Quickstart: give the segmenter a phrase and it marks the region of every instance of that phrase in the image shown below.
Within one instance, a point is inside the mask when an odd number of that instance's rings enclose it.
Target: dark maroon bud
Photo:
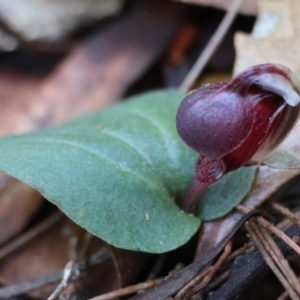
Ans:
[[[200,154],[196,166],[195,181],[188,192],[182,206],[186,211],[191,212],[195,209],[197,199],[202,191],[210,184],[220,179],[223,175],[240,167],[260,163],[262,159],[277,147],[288,134],[299,118],[300,104],[300,84],[295,74],[285,67],[280,65],[265,64],[252,67],[239,74],[228,83],[208,84],[190,93],[182,102],[179,107],[176,120],[178,133],[185,143]]]

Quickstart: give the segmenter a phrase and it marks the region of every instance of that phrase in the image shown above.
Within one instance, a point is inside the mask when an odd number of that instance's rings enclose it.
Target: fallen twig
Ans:
[[[206,300],[231,300],[237,296],[237,295],[241,296],[259,280],[267,274],[270,270],[267,264],[260,251],[250,251],[236,258],[234,263],[231,268],[229,277],[225,283],[216,290],[210,292]],[[275,237],[275,241],[283,255],[285,257],[293,254],[294,252],[288,245],[279,238]],[[300,236],[300,229],[295,225],[293,225],[284,232],[289,237]]]
[[[203,70],[206,65],[214,53],[224,37],[231,25],[234,19],[238,12],[239,8],[244,0],[233,0],[233,1],[226,14],[219,25],[217,29],[211,38],[203,51],[179,87],[179,91],[183,92],[187,92],[190,88],[195,80]]]
[[[226,245],[222,254],[215,264],[197,276],[191,281],[180,291],[177,294],[174,298],[174,300],[187,300],[202,289],[206,287],[216,273],[219,269],[230,253],[232,248],[232,240],[230,240],[227,245]]]
[[[194,287],[202,281],[208,274],[213,268],[212,266],[204,270],[198,275],[193,279],[184,287],[178,292],[174,298],[174,300],[178,300],[189,299],[189,297],[193,295],[192,292]]]
[[[15,250],[24,245],[31,240],[55,224],[60,220],[61,220],[63,215],[61,212],[57,212],[52,215],[34,227],[18,237],[0,249],[0,259],[2,259]]]
[[[143,293],[137,295],[130,299],[135,300],[146,300],[161,299],[165,299],[175,294],[205,268],[220,253],[228,242],[233,236],[236,232],[244,223],[247,220],[254,215],[261,213],[257,211],[254,211],[249,214],[243,217],[237,222],[235,226],[229,234],[213,249],[201,258],[197,260],[188,266],[177,272],[174,276],[170,276],[154,289],[151,289]]]
[[[285,300],[289,295],[287,291],[285,291],[275,300]],[[298,280],[300,280],[300,277],[298,277]]]
[[[272,208],[284,215],[285,217],[289,219],[295,224],[300,227],[300,221],[296,215],[294,214],[288,209],[282,206],[277,203],[272,203]]]
[[[234,251],[226,258],[226,262],[229,262],[233,260],[238,256],[245,253],[252,245],[252,243],[250,242],[245,244],[242,247]]]
[[[291,298],[291,299],[295,300],[299,299],[299,296],[293,288],[293,286],[287,279],[283,274],[281,269],[280,268],[280,263],[278,258],[274,251],[268,243],[268,242],[257,224],[255,224],[255,221],[251,220],[250,219],[249,224],[246,224],[247,229],[253,240],[255,244],[263,256],[266,262],[272,270],[273,272],[288,292]]]
[[[105,294],[89,299],[90,300],[109,300],[113,299],[130,294],[138,292],[143,290],[148,289],[155,286],[160,283],[165,279],[162,278],[158,278],[160,279],[152,280],[147,282],[141,283],[123,288]]]
[[[206,293],[212,290],[214,290],[227,280],[230,274],[230,270],[227,270],[211,281],[208,286],[205,290]],[[227,259],[228,261],[228,258]]]
[[[30,292],[39,288],[46,285],[55,283],[62,279],[64,274],[64,270],[60,270],[55,272],[26,283],[18,284],[2,288],[0,288],[0,299],[8,299]],[[109,254],[105,251],[94,255],[87,264],[81,266],[75,263],[74,268],[80,271],[84,271],[90,267],[100,264],[105,261],[109,258]]]
[[[281,239],[288,245],[299,255],[300,255],[300,248],[295,241],[290,238],[281,230],[272,224],[262,217],[257,217],[257,221],[263,226],[265,227]],[[238,205],[237,208],[240,212],[244,213],[248,213],[251,211],[250,210],[240,205]]]
[[[300,285],[294,273],[280,251],[271,237],[262,227],[262,232],[264,236],[268,241],[271,248],[271,252],[275,252],[273,256],[277,264],[286,278],[298,294],[300,298]],[[294,251],[300,255],[300,247],[296,244],[294,240],[288,237],[279,229],[275,226],[269,223],[268,221],[261,217],[258,217],[257,220],[262,226],[275,234],[290,246]],[[282,213],[291,220],[298,226],[299,220],[288,210],[279,205],[275,204],[274,207],[276,210]],[[239,207],[240,210],[244,210],[244,212],[248,212],[248,210],[243,208]],[[287,288],[288,293],[290,294],[290,288]]]
[[[160,254],[153,266],[147,278],[147,282],[148,281],[155,279],[161,270],[166,260],[166,255],[164,254],[161,255]]]
[[[279,263],[278,265],[287,279],[294,288],[300,298],[300,285],[296,276],[292,269],[290,267],[287,261],[282,254],[282,253],[274,241],[272,237],[266,229],[262,227],[261,231],[269,244],[272,250],[275,254],[278,259]]]
[[[48,299],[49,300],[57,300],[67,287],[71,279],[73,268],[74,263],[75,262],[71,261],[66,264],[63,274],[63,277],[61,282],[50,296]]]

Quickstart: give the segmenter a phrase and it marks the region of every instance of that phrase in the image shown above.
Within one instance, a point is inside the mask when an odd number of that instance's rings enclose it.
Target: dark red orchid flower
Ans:
[[[190,213],[194,211],[198,197],[207,186],[221,178],[225,174],[242,166],[252,165],[261,162],[263,158],[276,148],[288,134],[299,118],[300,106],[300,84],[295,74],[284,66],[271,64],[264,64],[251,67],[238,75],[227,83],[207,84],[192,92],[183,100],[179,107],[176,120],[178,133],[185,143],[200,154],[196,167],[195,180],[189,189],[183,202],[182,208]]]

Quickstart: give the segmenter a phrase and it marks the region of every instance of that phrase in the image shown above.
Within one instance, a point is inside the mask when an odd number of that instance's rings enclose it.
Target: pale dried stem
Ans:
[[[295,224],[299,227],[300,227],[300,219],[288,209],[282,206],[277,203],[273,203],[271,207],[277,211],[282,214],[289,219]]]
[[[267,250],[268,246],[267,247],[268,244],[262,233],[260,231],[258,226],[256,225],[254,220],[250,220],[246,226],[246,227],[254,242],[264,258],[266,262],[280,281],[284,287],[288,292],[292,300],[299,300],[299,298],[297,294],[293,289],[293,288],[282,273],[270,255]]]
[[[32,281],[0,288],[0,299],[11,299],[17,296],[25,294],[32,291],[40,288],[46,285],[55,283],[62,279],[64,274],[64,270],[60,270],[53,273],[44,276],[39,278]],[[87,268],[101,264],[109,258],[107,251],[103,252],[103,251],[92,256],[88,263],[82,266],[83,265],[76,264],[74,269],[79,269],[80,272],[87,270]]]
[[[285,300],[289,295],[287,291],[285,291],[275,300]],[[300,278],[300,277],[297,278],[299,282]]]
[[[228,31],[237,14],[240,7],[243,1],[244,0],[233,0],[231,5],[228,10],[226,14],[219,25],[217,29],[211,38],[203,51],[179,87],[178,90],[185,93],[189,90],[196,79],[201,73],[221,42]]]
[[[298,294],[299,297],[300,295],[300,285],[296,276],[290,267],[287,261],[278,247],[271,236],[266,229],[262,227],[261,230],[262,233],[269,244],[278,261],[276,260],[277,265],[279,266],[282,272]]]
[[[228,271],[225,271],[216,278],[211,282],[209,284],[207,288],[206,287],[206,292],[208,292],[212,290],[214,290],[218,287],[228,279],[231,273],[231,270],[226,270]],[[226,261],[228,260],[227,258]]]
[[[279,229],[284,230],[285,230],[290,227],[293,222],[290,219],[286,218],[285,219],[278,223],[277,226]],[[300,207],[297,208],[298,210],[294,212],[295,217],[299,219],[300,217]]]
[[[190,299],[190,297],[198,292],[202,289],[206,287],[216,273],[227,258],[230,253],[231,253],[232,245],[232,240],[230,240],[225,247],[223,252],[222,254],[214,265],[202,272],[192,280],[183,288],[178,292],[174,298],[174,300],[186,300]]]
[[[249,243],[242,245],[244,246],[238,249],[233,252],[227,257],[226,262],[229,262],[233,260],[238,256],[246,252],[252,245],[252,244],[250,241]]]
[[[232,246],[232,240],[230,240],[227,245],[226,245],[222,254],[215,264],[213,265],[213,269],[209,272],[202,282],[198,288],[197,286],[196,292],[197,292],[206,287],[216,273],[224,262],[225,262],[227,258],[231,252]]]
[[[180,290],[173,299],[174,300],[181,300],[186,299],[186,295],[188,294],[190,290],[192,290],[195,285],[199,284],[205,277],[213,268],[212,266],[210,267],[209,267],[203,271],[189,282],[189,283]]]
[[[18,237],[10,242],[10,243],[4,246],[0,249],[0,259],[2,259],[14,251],[27,243],[48,229],[62,219],[62,213],[58,212],[52,215],[34,227]]]
[[[257,221],[263,226],[269,230],[277,236],[283,241],[290,247],[299,255],[300,255],[300,247],[281,230],[272,224],[270,223],[262,217],[256,217]],[[250,210],[240,205],[239,204],[236,208],[241,212],[245,214],[249,213],[251,211]]]
[[[58,299],[68,286],[68,285],[71,280],[72,272],[74,263],[73,261],[69,261],[65,267],[62,280],[61,282],[50,296],[48,299],[49,300],[54,300]]]
[[[102,295],[91,298],[88,300],[108,300],[115,299],[119,297],[124,296],[151,288],[160,283],[164,280],[164,278],[160,278],[158,279],[130,286],[113,291]]]

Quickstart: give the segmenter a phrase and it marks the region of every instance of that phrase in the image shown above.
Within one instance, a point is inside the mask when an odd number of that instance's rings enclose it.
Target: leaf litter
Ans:
[[[136,65],[135,62],[140,60],[135,59],[137,54],[143,56],[142,54],[148,52],[142,48],[138,52],[132,52],[133,59],[124,56],[124,62],[128,62],[121,71],[124,80],[124,84],[119,91],[119,82],[115,78],[110,79],[109,72],[118,69],[120,65],[122,65],[118,59],[115,58],[119,56],[112,56],[111,64],[107,63],[107,67],[108,80],[104,80],[98,87],[98,80],[94,81],[94,76],[97,76],[97,72],[89,74],[90,71],[94,72],[95,59],[92,60],[86,64],[86,60],[80,58],[87,56],[92,55],[94,59],[95,52],[89,52],[73,51],[69,56],[74,58],[73,63],[73,67],[68,67],[68,62],[70,66],[73,59],[64,59],[60,67],[51,75],[42,81],[37,88],[33,88],[38,92],[33,92],[36,96],[28,98],[35,99],[31,104],[29,99],[28,102],[34,108],[35,114],[31,114],[30,119],[25,112],[31,111],[27,109],[21,113],[25,114],[23,118],[24,123],[20,122],[20,118],[15,119],[17,122],[12,122],[13,118],[10,117],[10,114],[5,113],[6,119],[6,124],[11,124],[7,127],[12,129],[15,125],[16,131],[8,132],[3,132],[4,135],[38,129],[47,126],[64,122],[68,118],[73,119],[84,113],[97,109],[97,105],[88,105],[99,99],[104,101],[103,107],[111,104],[110,103],[116,102],[128,88],[129,85],[141,75],[154,61],[162,53],[164,48],[167,44],[167,40],[171,41],[171,36],[177,31],[177,21],[181,20],[182,14],[177,14],[174,20],[175,27],[162,38],[162,44],[165,46],[157,47],[157,51],[153,55],[153,50],[149,55],[149,59],[144,64],[142,59],[141,71],[136,71],[131,67]],[[259,169],[256,183],[248,195],[246,201],[243,205],[251,209],[260,205],[264,201],[285,182],[296,175],[298,171],[285,171],[273,170],[262,165]],[[203,240],[207,249],[217,244],[228,231],[228,227],[232,226],[236,221],[233,222],[234,217],[237,221],[240,217],[240,215],[236,214],[232,217],[227,219],[227,221],[218,220],[219,224],[209,222],[204,225],[203,230],[204,234],[206,229],[206,228],[215,229],[213,235],[210,230],[210,238],[205,240],[205,234]],[[288,157],[296,157],[299,152],[297,148],[297,144],[291,135],[279,151],[287,153]],[[281,43],[284,44],[286,41],[286,37],[282,37],[286,31],[290,34],[293,30],[291,31],[288,23],[290,16],[284,19],[284,28],[289,28],[284,30],[280,30]],[[62,109],[58,109],[56,113],[54,108],[59,106],[68,98],[78,100],[76,107],[71,104]],[[123,284],[130,284],[125,282],[127,277],[126,272],[130,268],[125,266],[123,270],[119,266],[119,278],[123,278]],[[42,103],[47,103],[50,94],[53,99],[53,105],[48,105],[39,117],[40,110],[38,109]],[[125,81],[127,73],[125,73],[131,70],[137,73],[129,81]],[[76,74],[76,70],[80,68],[80,64],[84,64],[87,71],[87,73],[84,72]],[[292,9],[282,6],[281,11],[285,14],[292,11],[296,11],[296,8]],[[241,46],[242,52],[244,54],[248,54],[244,47],[246,47],[249,52],[253,50],[250,45],[245,46]],[[25,222],[18,227],[15,232],[17,232],[23,228],[25,223],[29,221],[30,215],[25,218]],[[152,216],[150,212],[143,212],[143,220],[149,216],[149,221],[152,220]],[[135,258],[124,258],[124,262],[128,265]],[[148,48],[156,45],[150,42],[144,46]],[[48,244],[44,241],[44,246],[42,244],[41,247],[50,247],[53,243]],[[70,289],[65,293],[70,296],[75,292]],[[133,281],[139,268],[131,274]],[[121,53],[122,51],[118,49],[118,44],[116,44],[116,53]],[[135,43],[127,43],[125,40],[123,45],[128,45],[132,46]],[[115,279],[108,279],[108,282],[116,283]],[[81,101],[81,99],[88,99],[88,103],[84,106],[85,101]],[[183,192],[183,187],[176,187],[179,191]],[[258,7],[267,6],[266,1]],[[66,261],[61,264],[60,269],[63,268],[66,263]],[[74,89],[67,87],[69,82]],[[140,262],[139,267],[143,266],[145,262]],[[184,5],[182,11],[190,6]],[[159,12],[154,9],[153,16]],[[159,28],[171,28],[169,26],[162,26]],[[280,55],[280,53],[276,59],[276,63],[281,63],[277,59]],[[144,147],[149,147],[149,143],[145,143]],[[101,52],[99,56],[107,57]],[[106,128],[106,127],[100,124],[102,130]],[[286,59],[286,56],[281,55],[282,59]],[[295,68],[295,64],[291,68],[296,71]],[[84,81],[83,85],[77,84]],[[112,266],[107,269],[112,271]],[[149,11],[149,5],[145,10]],[[108,26],[108,30],[114,27]],[[142,36],[136,40],[142,40]],[[218,215],[218,211],[212,218]],[[43,259],[43,265],[47,259]],[[46,100],[43,100],[39,103],[40,98]],[[85,286],[82,281],[83,287],[83,292]],[[119,47],[123,50],[125,46]],[[247,61],[248,60],[243,58],[242,61]],[[172,185],[175,186],[176,179]],[[237,51],[239,56],[241,51]],[[107,88],[107,86],[111,86],[111,89]],[[149,261],[151,256],[147,256]],[[37,272],[36,277],[40,276]],[[257,54],[255,58],[260,57]],[[109,97],[113,97],[111,99],[107,100]],[[78,294],[80,289],[77,288]],[[282,48],[278,45],[278,49]],[[237,61],[241,61],[239,57]],[[23,126],[23,130],[19,128]],[[247,182],[251,183],[251,179]],[[230,206],[227,210],[231,210]],[[118,288],[116,284],[114,288]],[[143,18],[146,22],[146,17]],[[251,184],[248,189],[248,191],[251,187]],[[84,211],[81,212],[84,216]],[[129,19],[133,18],[131,15]],[[125,33],[124,37],[128,35]],[[251,65],[255,63],[250,62]],[[58,250],[57,255],[60,254]],[[162,31],[162,37],[164,34]],[[215,209],[209,211],[215,211]],[[40,295],[39,297],[45,297]],[[92,89],[90,93],[90,88]]]

